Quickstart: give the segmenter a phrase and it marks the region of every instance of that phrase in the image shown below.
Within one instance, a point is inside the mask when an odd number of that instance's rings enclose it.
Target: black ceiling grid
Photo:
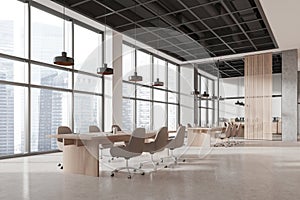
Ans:
[[[135,33],[134,28],[139,27],[136,37],[138,40],[162,51],[182,61],[205,58],[212,56],[220,56],[237,53],[243,53],[253,51],[270,49],[278,47],[274,39],[263,18],[255,1],[249,0],[220,0],[210,1],[206,0],[196,1],[179,0],[175,1],[147,0],[130,0],[118,1],[112,0],[108,1],[102,0],[66,0],[66,6],[79,12],[102,23],[104,22],[105,16],[109,26],[132,37]],[[220,63],[220,74],[222,78],[241,76],[244,74],[243,67],[244,65],[243,60],[235,60]],[[273,58],[273,73],[281,73],[281,57],[276,54]],[[175,31],[168,35],[168,31],[161,31],[161,29],[139,29],[142,27],[161,27]],[[216,73],[215,68],[204,65],[198,67],[210,73]],[[62,4],[61,0],[54,0],[58,2]]]
[[[134,33],[132,29],[138,28],[136,39],[156,49],[159,41],[159,49],[173,57],[183,61],[187,61],[212,57],[221,56],[265,50],[273,49],[278,47],[261,8],[259,1],[253,0],[152,0],[52,0],[103,24],[106,16],[106,22],[110,27],[131,37],[135,38]],[[161,31],[161,27],[170,31]],[[160,28],[156,30],[150,27],[157,27]]]
[[[217,68],[217,63],[211,63],[199,64],[198,67],[199,69],[217,77],[218,75],[218,70],[220,74],[219,73],[220,78],[226,78],[239,77],[244,76],[244,63],[243,59],[234,59],[236,60],[224,61],[220,61],[219,64],[219,71]],[[281,54],[273,54],[272,59],[272,68],[273,74],[280,73],[282,72],[282,58]]]

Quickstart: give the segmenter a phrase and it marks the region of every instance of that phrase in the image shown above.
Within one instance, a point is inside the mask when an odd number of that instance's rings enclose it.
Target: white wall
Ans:
[[[235,77],[237,78],[232,78],[220,79],[220,96],[225,97],[244,97],[245,95],[244,82],[244,77]],[[228,100],[220,101],[220,118],[226,118],[228,119],[238,117],[244,117],[244,107],[237,105],[233,104],[238,100],[236,99],[232,100]],[[273,95],[281,95],[281,74],[273,74],[272,78],[273,82]],[[280,117],[281,115],[281,98],[273,98],[272,101],[272,116],[275,117]],[[243,98],[239,101],[245,102]]]

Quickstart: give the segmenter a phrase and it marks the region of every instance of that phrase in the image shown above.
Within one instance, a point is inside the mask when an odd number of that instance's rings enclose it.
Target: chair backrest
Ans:
[[[237,133],[237,126],[238,125],[234,124],[233,123],[231,132],[230,136],[232,137],[236,137]]]
[[[112,124],[111,131],[112,132],[113,132],[113,128],[117,128],[117,131],[122,131],[119,125],[114,124],[113,126]]]
[[[168,135],[168,131],[167,127],[161,127],[157,133],[154,140],[156,150],[163,149],[168,144],[169,140]]]
[[[178,148],[184,145],[185,131],[185,126],[180,126],[177,130],[176,135],[174,139],[174,144],[173,148]]]
[[[101,132],[100,128],[98,126],[92,125],[90,126],[89,127],[89,131],[90,133],[97,132]]]
[[[242,124],[241,123],[238,125],[237,132],[237,137],[244,137],[244,128]]]
[[[142,153],[144,148],[145,132],[145,128],[138,128],[133,131],[129,141],[127,145],[126,146],[128,150],[128,151],[136,153]]]
[[[231,134],[232,127],[230,123],[227,123],[227,124],[225,132],[226,138],[228,138],[232,135]]]
[[[70,128],[66,126],[59,126],[57,130],[57,134],[71,134],[72,132]],[[63,142],[63,139],[58,138],[57,141],[59,142]]]

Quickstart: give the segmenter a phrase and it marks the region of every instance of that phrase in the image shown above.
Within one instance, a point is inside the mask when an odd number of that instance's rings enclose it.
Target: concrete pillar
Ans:
[[[298,77],[297,79],[298,63],[298,50],[290,50],[282,52],[282,141],[293,142],[297,142],[297,97],[298,93],[297,89],[297,85]]]

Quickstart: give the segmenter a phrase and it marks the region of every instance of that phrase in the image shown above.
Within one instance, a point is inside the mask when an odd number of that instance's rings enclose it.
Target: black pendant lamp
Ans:
[[[113,68],[109,68],[106,62],[105,63],[106,57],[106,28],[107,24],[106,19],[106,6],[105,9],[105,27],[104,34],[103,38],[104,36],[103,51],[104,51],[103,54],[104,58],[103,56],[104,63],[103,61],[103,66],[102,66],[98,68],[97,69],[97,74],[102,75],[112,75],[113,73]],[[98,57],[99,55],[99,51],[100,45],[98,47]],[[106,0],[105,3],[106,5]],[[98,43],[100,44],[100,42]]]
[[[158,87],[162,87],[164,86],[164,82],[160,81],[158,75],[159,63],[157,58],[156,69],[157,67],[157,76],[156,74],[157,78],[156,81],[152,82],[152,84],[150,85]],[[157,46],[157,55],[159,55],[159,41],[160,39],[158,35]],[[160,18],[157,19],[159,19],[158,26],[159,28],[160,22]],[[159,32],[158,33],[159,35]]]
[[[64,4],[63,11],[63,49],[64,49],[60,56],[56,56],[54,59],[54,64],[64,66],[70,66],[74,65],[74,59],[70,57],[67,56],[67,52],[65,50],[65,19],[66,21],[65,16],[66,18],[65,11],[65,6]]]
[[[139,82],[143,81],[143,77],[138,75],[137,72],[137,67],[136,58],[135,61],[135,67],[134,67],[135,69],[134,74],[128,77],[128,80],[132,82]],[[135,45],[134,49],[135,59],[137,55],[136,52],[136,44],[137,38],[136,40],[137,29],[136,22],[135,25]],[[137,15],[136,8],[136,3],[135,6],[135,15]]]
[[[128,77],[128,80],[132,82],[139,82],[143,81],[143,77],[138,75],[136,71],[135,70],[134,74]]]
[[[203,94],[201,94],[201,97],[208,98],[209,96],[209,95],[205,90]]]
[[[155,82],[152,82],[152,86],[156,86],[160,87],[164,86],[164,82],[160,81],[158,77]]]
[[[238,101],[234,103],[236,104],[234,105],[244,106],[246,105],[242,102]]]

